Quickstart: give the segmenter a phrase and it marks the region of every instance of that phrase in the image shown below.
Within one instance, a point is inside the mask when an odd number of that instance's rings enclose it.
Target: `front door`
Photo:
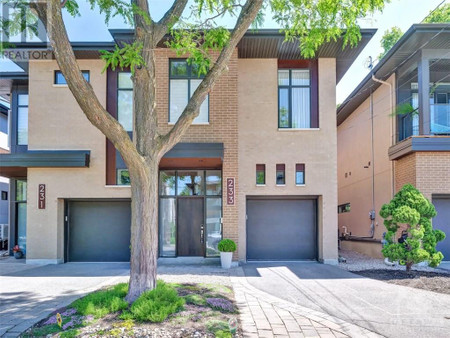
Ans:
[[[190,197],[178,198],[178,214],[177,212],[178,219],[177,246],[178,256],[204,256],[204,198]]]

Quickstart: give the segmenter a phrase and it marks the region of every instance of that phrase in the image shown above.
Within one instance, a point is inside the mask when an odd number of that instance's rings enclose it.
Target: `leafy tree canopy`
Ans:
[[[381,40],[381,46],[383,49],[383,51],[378,57],[379,60],[383,58],[387,53],[395,44],[401,37],[403,33],[399,27],[395,26],[390,29],[385,31],[385,32]]]
[[[422,21],[425,23],[449,23],[450,21],[450,3],[447,3],[433,11],[431,11],[429,15]]]

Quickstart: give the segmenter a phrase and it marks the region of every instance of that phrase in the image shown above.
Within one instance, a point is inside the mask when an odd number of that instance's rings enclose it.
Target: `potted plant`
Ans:
[[[15,245],[13,248],[14,257],[17,259],[21,259],[23,256],[23,252],[18,245]]]
[[[231,267],[232,259],[233,252],[236,251],[236,244],[233,240],[227,239],[222,239],[218,244],[218,249],[220,252],[221,261],[221,265],[223,269],[228,269]]]

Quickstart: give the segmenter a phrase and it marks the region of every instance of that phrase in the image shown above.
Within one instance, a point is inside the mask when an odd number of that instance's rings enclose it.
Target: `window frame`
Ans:
[[[276,183],[277,186],[284,186],[286,183],[286,168],[285,164],[276,164]],[[281,171],[283,172],[283,182],[281,183],[278,182],[278,172],[282,172]]]
[[[306,165],[303,163],[296,163],[295,166],[295,174],[294,178],[296,186],[304,186],[306,183]],[[298,183],[297,178],[297,174],[298,172],[302,172],[303,174],[303,183]],[[303,169],[298,169],[300,167]]]
[[[257,186],[264,186],[266,183],[266,165],[264,164],[256,164],[255,171],[255,181]],[[262,183],[258,183],[258,172],[261,172],[261,170],[264,174],[264,182]],[[264,169],[258,169],[258,168],[260,166]]]
[[[119,92],[124,91],[129,91],[133,92],[134,91],[134,87],[130,88],[121,88],[119,85],[120,74],[123,73],[127,73],[131,74],[131,70],[120,70],[117,72],[116,87],[116,114],[115,118],[119,123]],[[134,113],[133,109],[134,103],[132,100],[132,122],[131,120],[132,126],[132,130],[130,131],[126,130],[132,140],[133,137],[134,125]]]
[[[1,200],[6,201],[8,200],[8,191],[6,191],[2,190],[1,193]]]
[[[17,97],[16,114],[17,114],[16,119],[16,137],[15,141],[17,146],[24,146],[28,147],[29,127],[29,95],[28,91],[26,92],[21,92],[17,93]],[[26,131],[27,137],[27,142],[25,143],[20,143],[19,140],[19,114],[20,108],[27,108],[27,127]],[[20,96],[22,96],[24,95],[28,96],[27,105],[21,105],[20,102]]]
[[[196,80],[203,79],[206,75],[200,75],[199,77],[195,77],[195,75],[192,75],[192,63],[191,65],[187,62],[187,58],[169,58],[168,75],[169,75],[168,90],[168,124],[174,124],[178,121],[171,121],[171,112],[170,107],[171,103],[170,98],[171,100],[171,80],[188,80],[187,91],[187,104],[191,97],[191,80]],[[187,75],[179,76],[171,74],[171,68],[172,62],[181,62],[179,61],[186,62],[187,70]],[[192,125],[210,125],[210,97],[208,93],[206,97],[207,101],[207,122],[195,122],[195,119],[192,123]]]
[[[68,85],[66,80],[61,70],[55,70],[54,73],[53,85],[58,86],[66,86]],[[90,83],[90,71],[88,70],[83,70],[81,71],[83,76],[88,83]],[[59,83],[57,82],[58,76],[56,75],[61,74],[63,78],[65,81],[65,83]],[[87,73],[87,77],[85,76]]]
[[[282,131],[297,130],[312,130],[320,128],[318,103],[319,99],[318,86],[318,63],[317,59],[307,60],[282,60],[278,59],[277,78],[277,120],[278,130]],[[292,128],[292,107],[291,96],[292,88],[310,88],[310,128]],[[288,89],[289,119],[289,127],[280,127],[280,87]],[[305,86],[297,85],[291,86],[292,82],[292,78],[291,76],[292,70],[299,70],[301,69],[305,69],[309,70],[309,75],[310,81],[309,86]],[[278,70],[289,70],[289,86],[284,85],[280,86],[278,83]]]

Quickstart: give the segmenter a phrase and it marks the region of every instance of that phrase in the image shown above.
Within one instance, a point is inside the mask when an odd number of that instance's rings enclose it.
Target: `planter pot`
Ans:
[[[21,251],[16,251],[18,252],[14,252],[14,257],[17,259],[21,259],[23,256],[23,252]]]
[[[225,269],[230,269],[231,267],[232,262],[232,258],[233,252],[220,252],[221,264],[222,268]]]

